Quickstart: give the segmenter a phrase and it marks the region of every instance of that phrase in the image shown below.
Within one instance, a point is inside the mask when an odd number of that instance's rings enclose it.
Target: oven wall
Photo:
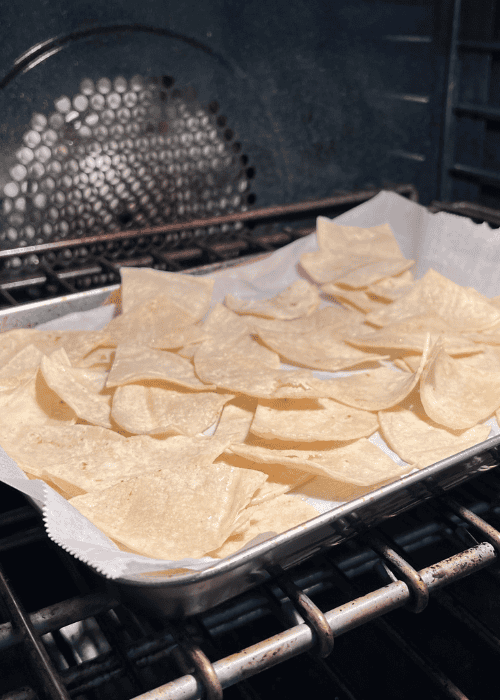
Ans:
[[[442,144],[453,8],[452,0],[340,0],[325,2],[318,0],[246,0],[203,0],[92,3],[80,0],[39,0],[20,3],[4,3],[0,31],[0,111],[0,143],[3,153],[0,187],[9,179],[7,170],[33,112],[49,113],[57,96],[76,94],[82,78],[167,74],[175,78],[177,86],[193,88],[201,104],[216,100],[255,172],[252,189],[260,206],[325,196],[337,191],[406,182],[416,184],[423,204],[438,196],[442,178]],[[114,25],[135,26],[135,31],[111,31]]]

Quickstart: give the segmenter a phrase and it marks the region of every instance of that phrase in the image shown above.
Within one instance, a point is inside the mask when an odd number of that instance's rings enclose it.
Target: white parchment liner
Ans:
[[[430,266],[460,285],[473,287],[489,297],[500,294],[498,271],[500,267],[500,234],[486,224],[478,225],[467,219],[447,213],[430,214],[424,207],[391,192],[382,192],[374,198],[336,218],[337,223],[361,226],[371,226],[390,223],[404,255],[417,261],[413,271],[416,277],[421,277]],[[50,538],[63,548],[110,579],[130,575],[174,568],[201,570],[218,561],[209,558],[172,561],[159,560],[120,551],[114,543],[77,511],[61,496],[40,480],[29,480],[0,446],[0,479],[33,499],[43,513],[46,530]],[[272,296],[299,279],[297,264],[302,253],[318,249],[314,234],[280,249],[264,260],[215,273],[214,302],[223,301],[226,294],[231,293],[242,298],[262,298]],[[46,329],[100,329],[112,318],[113,306],[69,315],[39,326]],[[339,501],[310,499],[321,513],[339,505]],[[394,458],[397,463],[404,464],[389,449],[377,433],[370,440]],[[493,427],[490,437],[500,432],[495,419],[486,422]],[[330,377],[336,375],[318,372],[318,377]]]

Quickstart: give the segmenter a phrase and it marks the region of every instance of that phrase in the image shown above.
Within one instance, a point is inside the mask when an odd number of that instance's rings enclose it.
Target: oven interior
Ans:
[[[0,198],[0,310],[118,283],[120,265],[143,265],[165,270],[203,271],[231,264],[235,258],[262,255],[312,231],[317,214],[334,216],[388,186],[436,211],[449,211],[500,226],[500,91],[500,13],[495,0],[342,0],[332,5],[301,0],[244,3],[201,2],[101,5],[57,1],[5,6],[0,47]],[[440,499],[435,499],[391,519],[378,529],[312,559],[216,609],[181,622],[147,618],[121,604],[112,589],[99,586],[84,567],[50,542],[35,511],[9,487],[0,488],[0,583],[2,603],[0,626],[0,700],[63,698],[221,698],[233,698],[303,697],[305,684],[311,697],[369,698],[376,687],[385,698],[487,698],[498,685],[495,673],[500,644],[498,549],[500,545],[500,476],[492,469]]]

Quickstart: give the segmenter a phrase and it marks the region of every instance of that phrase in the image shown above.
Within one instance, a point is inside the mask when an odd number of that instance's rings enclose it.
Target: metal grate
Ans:
[[[255,198],[250,191],[250,181],[255,173],[227,121],[214,100],[205,108],[197,101],[193,89],[179,89],[171,75],[149,80],[137,75],[127,81],[122,75],[112,80],[104,76],[95,83],[88,77],[81,82],[79,92],[71,96],[63,95],[54,101],[55,111],[49,114],[34,113],[11,162],[4,156],[10,178],[3,188],[3,212],[0,219],[0,248],[28,246],[75,237],[85,238],[93,234],[219,215],[243,209]],[[4,263],[20,272],[24,267],[33,268],[38,262],[34,252],[31,256],[14,257]]]
[[[308,683],[313,697],[366,698],[372,687],[379,687],[385,698],[416,697],[473,699],[488,697],[487,686],[494,678],[500,650],[500,617],[494,602],[499,594],[500,575],[496,564],[500,533],[492,526],[500,524],[500,477],[490,471],[454,493],[454,497],[433,501],[397,518],[377,532],[370,532],[364,541],[349,542],[298,567],[292,572],[273,572],[267,584],[205,614],[174,624],[142,617],[119,604],[111,592],[101,592],[89,580],[87,571],[48,541],[32,509],[14,502],[19,495],[2,490],[3,501],[12,501],[1,517],[2,595],[7,612],[0,628],[1,700],[28,698],[105,698],[153,700],[176,698],[220,698],[223,687],[225,698],[265,698],[277,693],[293,698],[304,697],[300,677]],[[12,663],[13,654],[27,666]],[[36,565],[44,558],[44,571]],[[459,585],[452,584],[474,573]]]
[[[121,231],[103,232],[81,238],[62,239],[33,245],[0,250],[0,309],[40,300],[66,295],[119,283],[119,267],[125,265],[150,267],[161,270],[203,272],[228,264],[237,259],[270,252],[314,230],[315,215],[349,207],[373,197],[379,189],[346,194],[340,194],[324,199],[279,207],[273,207],[230,213],[214,217]],[[416,189],[408,184],[393,189],[416,200]]]

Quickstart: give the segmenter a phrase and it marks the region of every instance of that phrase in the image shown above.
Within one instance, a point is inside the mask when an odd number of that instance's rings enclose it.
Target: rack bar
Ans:
[[[316,637],[311,627],[306,624],[301,624],[219,661],[212,665],[223,689],[311,649],[316,642]],[[335,637],[407,604],[411,599],[411,591],[405,583],[398,581],[325,613],[326,618]],[[487,566],[498,559],[494,547],[488,543],[482,543],[474,547],[464,551],[419,571],[420,576],[431,592]],[[189,674],[156,689],[135,698],[137,700],[201,700],[202,696],[200,686],[195,677]]]
[[[380,192],[381,188],[377,188],[346,194],[339,194],[331,197],[286,205],[268,207],[214,217],[167,224],[161,226],[99,234],[75,239],[55,241],[48,243],[5,250],[0,250],[0,259],[4,258],[24,256],[79,246],[97,243],[107,243],[119,240],[154,236],[200,228],[205,228],[229,223],[255,221],[280,218],[291,215],[312,213],[317,210],[345,205],[354,204],[368,200]],[[407,194],[412,201],[418,201],[418,194],[416,188],[412,185],[398,185],[389,189],[401,194]]]
[[[14,626],[18,628],[27,651],[37,678],[48,696],[53,700],[70,700],[70,697],[59,676],[53,667],[46,649],[36,632],[31,621],[10,586],[2,570],[0,568],[0,593],[4,604],[12,620]]]

